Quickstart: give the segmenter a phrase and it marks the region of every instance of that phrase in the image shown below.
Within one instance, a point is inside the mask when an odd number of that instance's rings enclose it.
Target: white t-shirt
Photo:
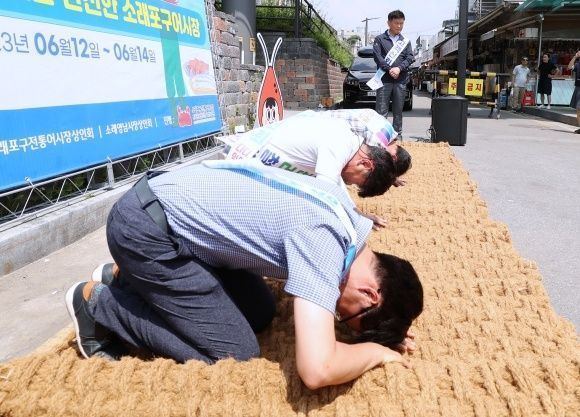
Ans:
[[[391,124],[374,110],[368,109],[354,109],[317,112],[308,110],[278,122],[257,128],[241,134],[223,136],[219,138],[226,146],[225,153],[227,159],[245,159],[253,157],[257,158],[265,165],[278,167],[292,172],[319,177],[340,185],[347,189],[341,177],[342,169],[352,158],[363,143],[372,146],[387,146],[398,137]]]
[[[295,172],[327,179],[337,184],[342,184],[341,173],[344,167],[355,154],[365,139],[352,132],[348,123],[344,120],[325,117],[314,112],[305,112],[281,121],[269,127],[275,126],[274,130],[270,131],[270,138],[268,142],[260,151],[256,157],[260,159],[263,164],[277,167]]]
[[[527,80],[530,70],[528,67],[525,67],[520,64],[515,67],[513,71],[514,79],[514,86],[519,87],[526,87]]]

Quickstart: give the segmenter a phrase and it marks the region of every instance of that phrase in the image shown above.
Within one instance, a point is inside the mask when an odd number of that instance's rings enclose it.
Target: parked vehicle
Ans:
[[[346,70],[347,74],[343,83],[343,107],[351,107],[355,105],[376,104],[376,91],[371,90],[366,84],[375,74],[377,67],[374,61],[372,47],[368,46],[359,49],[355,57],[351,66]],[[403,110],[411,110],[413,106],[413,88],[411,76],[408,78],[406,86],[405,98]]]

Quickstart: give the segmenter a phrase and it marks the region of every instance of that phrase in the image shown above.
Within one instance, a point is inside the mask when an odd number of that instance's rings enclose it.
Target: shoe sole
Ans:
[[[77,345],[81,354],[82,354],[84,358],[89,359],[89,356],[85,352],[82,346],[79,332],[79,328],[78,323],[75,312],[73,300],[75,291],[78,286],[84,284],[84,282],[78,282],[68,289],[65,295],[65,303],[69,314],[73,322],[75,330]]]
[[[112,285],[116,277],[112,273],[112,269],[114,265],[113,263],[104,263],[97,266],[93,272],[91,276],[91,280],[96,282],[100,282],[106,285]],[[107,268],[107,274],[108,275],[104,276],[105,272],[105,268]]]
[[[99,265],[98,265],[93,272],[91,278],[92,281],[101,282],[102,282],[102,275],[104,267],[108,264],[107,263],[103,263]]]

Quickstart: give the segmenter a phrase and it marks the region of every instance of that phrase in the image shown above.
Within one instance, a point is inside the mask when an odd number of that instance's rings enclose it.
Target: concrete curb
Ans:
[[[529,114],[533,116],[543,117],[542,118],[559,122],[574,126],[577,126],[577,121],[575,115],[570,115],[557,112],[545,109],[541,109],[536,107],[527,106],[523,108],[525,114]]]
[[[0,233],[0,250],[2,257],[0,268],[0,277],[10,273],[55,251],[69,245],[104,225],[108,214],[112,206],[117,200],[132,184],[128,184],[96,196],[57,210],[25,223]]]

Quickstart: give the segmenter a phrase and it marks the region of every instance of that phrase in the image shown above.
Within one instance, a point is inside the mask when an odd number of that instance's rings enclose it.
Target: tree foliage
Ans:
[[[355,34],[346,39],[346,43],[350,45],[352,47],[356,45],[358,43],[356,42],[361,42],[361,37]]]
[[[319,16],[314,13],[310,13],[304,4],[299,18],[302,37],[309,37],[315,39],[318,45],[324,49],[332,59],[336,60],[343,67],[348,67],[352,62],[353,57],[351,51],[352,48],[346,43],[337,38],[336,34],[329,30],[327,24]],[[284,32],[290,37],[294,36],[295,26],[295,8],[293,5],[289,6],[279,6],[277,1],[269,0],[256,7],[256,30],[259,32]],[[221,4],[216,1],[216,9],[220,10]]]

